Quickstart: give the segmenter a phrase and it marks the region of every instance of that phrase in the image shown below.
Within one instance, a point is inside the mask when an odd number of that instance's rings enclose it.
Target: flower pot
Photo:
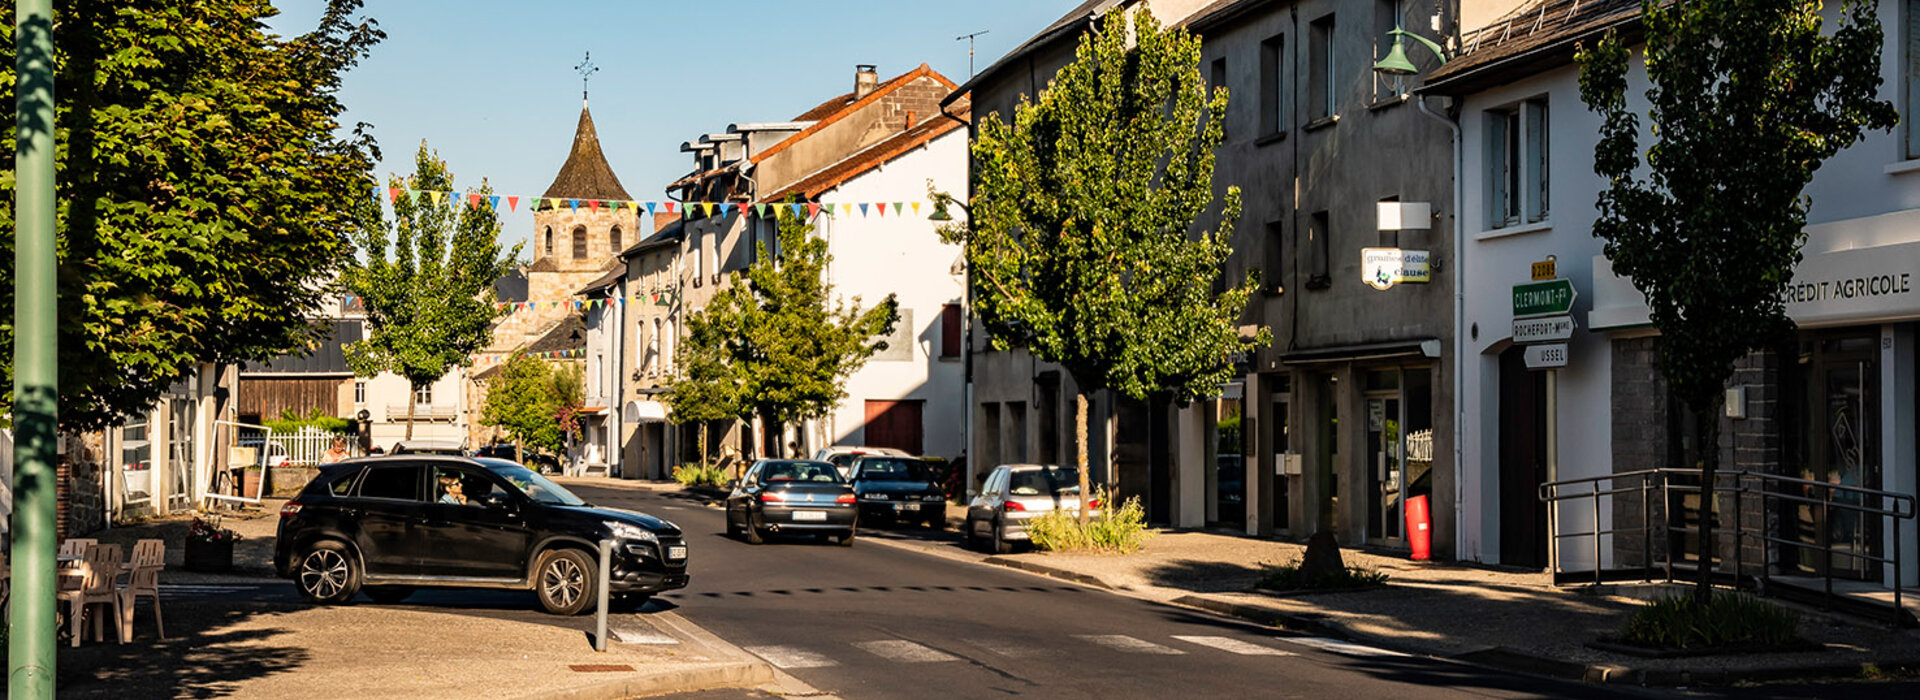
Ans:
[[[211,542],[190,538],[186,539],[184,567],[189,571],[208,572],[223,572],[232,570],[233,560],[233,539]]]

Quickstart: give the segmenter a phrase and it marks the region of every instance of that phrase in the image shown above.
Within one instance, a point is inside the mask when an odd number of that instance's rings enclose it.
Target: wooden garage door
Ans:
[[[865,404],[866,419],[864,444],[868,446],[897,448],[914,455],[922,455],[923,439],[923,401],[915,400],[887,401],[867,400]]]

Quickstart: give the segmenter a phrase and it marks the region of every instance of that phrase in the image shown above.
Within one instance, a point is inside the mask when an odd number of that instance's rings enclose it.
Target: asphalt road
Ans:
[[[1623,690],[1550,681],[1292,634],[1021,573],[887,546],[865,536],[848,549],[807,539],[776,539],[757,547],[725,536],[721,511],[653,493],[580,488],[581,495],[596,503],[650,512],[671,519],[686,531],[691,548],[692,587],[662,599],[691,621],[822,691],[845,698],[972,698],[1008,696],[1111,699],[1185,697],[1340,698],[1620,697]]]

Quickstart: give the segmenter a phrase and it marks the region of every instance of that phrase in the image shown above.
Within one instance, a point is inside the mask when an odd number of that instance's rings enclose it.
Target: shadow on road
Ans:
[[[304,609],[305,605],[266,603],[185,603],[169,601],[164,612],[170,637],[156,640],[150,611],[142,605],[132,642],[122,645],[109,629],[107,642],[84,641],[82,647],[61,646],[58,652],[57,675],[61,697],[92,698],[207,698],[232,696],[242,682],[271,675],[296,672],[311,660],[309,649],[283,643],[291,635],[306,634],[280,618]]]

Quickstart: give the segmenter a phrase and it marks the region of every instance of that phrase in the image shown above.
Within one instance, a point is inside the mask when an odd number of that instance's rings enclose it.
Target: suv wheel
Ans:
[[[542,558],[536,574],[536,592],[542,606],[548,613],[565,616],[577,615],[594,601],[596,582],[591,561],[579,550],[563,549],[550,551]]]
[[[331,540],[314,543],[301,558],[296,570],[296,583],[303,597],[312,602],[322,604],[338,604],[348,601],[360,588],[361,574],[357,563],[343,545]]]

